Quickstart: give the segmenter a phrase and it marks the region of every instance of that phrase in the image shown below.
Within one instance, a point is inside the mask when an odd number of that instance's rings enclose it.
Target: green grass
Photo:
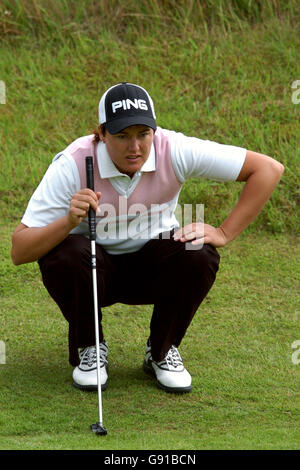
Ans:
[[[5,217],[17,219],[21,216],[28,199],[55,154],[79,136],[92,132],[97,123],[97,107],[100,96],[110,84],[125,80],[138,83],[148,88],[155,102],[159,125],[202,138],[244,147],[273,156],[284,164],[286,169],[280,184],[261,216],[252,224],[250,230],[267,230],[272,233],[299,231],[299,106],[292,103],[292,82],[300,77],[299,52],[300,40],[296,30],[298,10],[293,2],[288,2],[292,14],[288,12],[287,2],[281,2],[283,11],[273,16],[263,9],[264,16],[246,22],[241,12],[239,21],[232,15],[229,30],[225,30],[216,18],[210,23],[201,19],[201,13],[185,14],[185,28],[173,25],[175,20],[161,30],[156,22],[141,35],[136,23],[136,17],[131,17],[132,4],[120,2],[122,9],[121,20],[127,22],[120,31],[108,26],[104,17],[98,25],[101,31],[86,29],[81,7],[73,8],[73,17],[67,7],[68,2],[61,1],[61,10],[66,12],[65,26],[72,25],[72,31],[62,27],[53,10],[59,13],[58,2],[45,2],[47,9],[40,14],[34,13],[38,1],[7,2],[8,18],[15,17],[20,33],[3,35],[0,52],[0,79],[6,83],[7,101],[0,109],[1,117],[0,136],[1,140],[0,209]],[[205,203],[207,223],[218,224],[225,218],[240,192],[242,186],[235,183],[217,184],[206,181],[191,181],[183,188],[180,203]],[[163,21],[166,11],[156,12],[160,3],[152,1],[152,5],[157,21]],[[39,18],[39,28],[30,30]],[[178,2],[170,2],[170,10],[174,9]],[[206,3],[206,14],[208,18],[210,1]],[[261,2],[278,7],[278,2]],[[194,24],[196,17],[200,21],[197,29]],[[241,10],[246,7],[246,2],[240,2]],[[222,10],[228,17],[229,13],[223,5]],[[22,14],[22,7],[28,14]]]
[[[6,83],[6,104],[0,104],[0,234],[0,340],[5,342],[7,362],[0,365],[0,449],[299,449],[299,366],[292,363],[292,342],[300,339],[299,316],[299,169],[300,145],[299,126],[300,106],[292,103],[292,82],[300,78],[299,51],[299,23],[300,9],[296,0],[174,1],[129,1],[3,0],[0,7],[0,79]],[[180,349],[185,363],[194,378],[192,394],[180,396],[169,395],[157,389],[152,379],[144,374],[141,367],[152,307],[115,305],[104,310],[104,326],[110,349],[109,389],[104,393],[104,421],[109,433],[105,439],[96,439],[88,428],[97,418],[97,394],[86,394],[71,387],[72,368],[68,365],[67,324],[42,285],[37,264],[13,267],[10,257],[10,235],[22,216],[28,200],[54,155],[77,137],[91,132],[97,124],[97,106],[100,96],[109,85],[125,80],[147,87],[154,100],[159,125],[201,138],[244,147],[273,156],[285,165],[285,172],[280,183],[263,211],[242,236],[221,251],[222,262],[216,283],[191,325]],[[243,184],[192,180],[183,187],[179,203],[205,204],[205,222],[218,225],[224,219],[238,198]]]
[[[103,325],[110,349],[109,387],[103,394],[104,423],[108,430],[107,438],[99,440],[88,428],[98,417],[96,393],[84,393],[71,386],[72,367],[68,365],[67,336],[67,325],[60,312],[43,287],[37,265],[31,264],[15,268],[10,262],[8,254],[12,226],[1,227],[1,337],[6,343],[6,364],[0,365],[0,396],[1,406],[0,449],[191,449],[299,449],[300,393],[299,366],[292,364],[292,342],[300,338],[298,293],[299,289],[299,245],[294,237],[243,235],[233,244],[221,250],[222,261],[217,280],[211,292],[197,313],[180,349],[193,380],[193,391],[189,394],[177,396],[159,390],[152,379],[143,373],[142,364],[152,307],[117,305],[105,308]]]

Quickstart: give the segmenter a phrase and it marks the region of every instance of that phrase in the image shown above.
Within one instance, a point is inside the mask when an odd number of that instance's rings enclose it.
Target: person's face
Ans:
[[[126,174],[131,177],[137,171],[141,168],[148,158],[149,156],[154,136],[154,130],[148,126],[142,125],[134,125],[126,128],[116,134],[111,134],[106,130],[104,136],[99,125],[100,139],[105,143],[111,159],[119,171]]]

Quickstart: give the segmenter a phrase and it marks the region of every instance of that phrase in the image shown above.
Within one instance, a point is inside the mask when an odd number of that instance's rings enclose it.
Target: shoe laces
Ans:
[[[96,346],[90,346],[92,347],[87,347],[82,349],[80,352],[81,364],[83,365],[87,365],[88,367],[92,367],[97,361],[97,355]],[[102,344],[104,343],[100,343],[100,365],[103,365],[108,363],[108,362],[106,358],[107,353],[107,349],[103,347],[101,348]]]
[[[184,366],[183,365],[183,362],[181,357],[177,349],[174,345],[172,345],[167,354],[165,358],[162,362],[162,363],[166,364],[175,368]]]

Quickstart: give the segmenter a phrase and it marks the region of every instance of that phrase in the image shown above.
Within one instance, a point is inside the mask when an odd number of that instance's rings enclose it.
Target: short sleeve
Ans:
[[[218,181],[232,181],[236,180],[241,170],[245,160],[246,154],[246,149],[234,146],[221,144],[207,140],[203,140],[193,137],[189,137],[177,132],[163,130],[168,136],[170,141],[172,162],[174,170],[179,180],[183,183],[190,178],[198,178],[202,177]]]
[[[71,156],[64,153],[57,155],[47,170],[43,178],[31,197],[21,222],[29,227],[42,227],[62,217],[68,213],[70,202],[74,193],[80,189],[80,179],[76,164]]]

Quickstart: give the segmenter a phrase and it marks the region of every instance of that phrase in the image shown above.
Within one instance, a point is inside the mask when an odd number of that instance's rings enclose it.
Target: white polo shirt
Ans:
[[[225,145],[206,140],[202,140],[194,137],[188,137],[181,133],[163,129],[159,129],[170,141],[170,150],[172,166],[179,181],[183,184],[190,178],[206,178],[218,181],[233,181],[237,179],[246,157],[246,149],[234,146]],[[81,187],[79,173],[75,161],[66,150],[56,155],[30,200],[21,222],[29,227],[43,227],[67,214],[72,197]],[[140,170],[136,172],[132,178],[125,174],[120,173],[112,161],[103,142],[99,142],[97,146],[97,158],[101,178],[107,178],[119,194],[128,198],[137,186],[143,173],[156,171],[156,161],[155,148],[153,143],[148,158]],[[136,251],[147,242],[138,237],[124,241],[124,237],[120,236],[120,244],[116,239],[112,242],[103,240],[103,245],[110,254],[117,254]],[[174,214],[179,196],[179,192],[174,199],[169,202],[171,212],[166,213],[166,218],[162,223],[163,231],[172,229],[179,226]],[[82,227],[77,227],[70,233],[83,233],[88,236],[86,223],[83,231]]]

